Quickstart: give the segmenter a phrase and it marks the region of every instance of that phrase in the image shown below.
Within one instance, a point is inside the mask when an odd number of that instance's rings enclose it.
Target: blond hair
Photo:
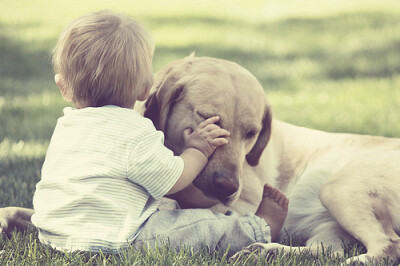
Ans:
[[[130,108],[145,90],[151,87],[153,82],[152,61],[154,49],[154,43],[150,34],[138,23],[125,16],[115,14],[109,11],[103,11],[79,18],[70,24],[62,33],[53,51],[53,64],[55,73],[61,74],[65,88],[64,93],[79,107],[97,107],[107,105],[115,105]]]

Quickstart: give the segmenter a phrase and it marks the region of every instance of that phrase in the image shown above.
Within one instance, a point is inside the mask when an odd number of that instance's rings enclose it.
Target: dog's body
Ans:
[[[190,187],[174,196],[181,206],[188,208],[210,208],[222,212],[232,209],[242,214],[256,211],[260,203],[264,184],[268,183],[285,192],[290,199],[289,212],[282,233],[303,240],[314,252],[319,243],[332,246],[334,251],[342,251],[342,244],[357,239],[365,245],[368,253],[357,257],[362,261],[372,258],[379,259],[385,256],[395,259],[400,257],[400,238],[395,232],[400,230],[400,139],[396,139],[348,134],[335,134],[299,127],[273,119],[261,85],[249,72],[234,63],[218,59],[189,57],[170,64],[157,73],[152,93],[147,101],[144,114],[153,120],[157,128],[165,132],[165,144],[178,154],[183,150],[182,131],[188,127],[193,128],[204,119],[214,115],[221,116],[221,126],[231,131],[229,144],[216,150],[206,167]],[[285,247],[278,243],[253,245],[269,250]]]

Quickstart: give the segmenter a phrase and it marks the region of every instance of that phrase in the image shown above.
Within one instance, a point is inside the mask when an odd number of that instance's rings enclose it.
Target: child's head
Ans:
[[[152,61],[154,49],[154,42],[150,35],[141,25],[127,17],[114,14],[108,11],[102,11],[78,19],[69,25],[62,33],[53,51],[53,63],[56,76],[56,81],[65,99],[73,101],[77,108],[90,107],[97,107],[107,105],[114,105],[132,108],[136,100],[144,100],[153,82]]]

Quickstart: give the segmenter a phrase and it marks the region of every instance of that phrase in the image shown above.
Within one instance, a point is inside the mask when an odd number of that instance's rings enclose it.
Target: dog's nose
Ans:
[[[224,173],[215,173],[214,176],[213,181],[217,198],[223,202],[226,202],[237,192],[239,185],[237,180],[231,178]]]

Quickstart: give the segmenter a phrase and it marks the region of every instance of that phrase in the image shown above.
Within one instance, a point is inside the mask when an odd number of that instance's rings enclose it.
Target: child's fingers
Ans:
[[[227,144],[228,142],[229,141],[225,138],[215,138],[211,140],[211,144],[215,147],[216,147]]]
[[[212,117],[207,119],[199,124],[198,128],[200,129],[204,128],[208,125],[213,124],[219,121],[220,117],[219,119],[219,116],[214,116]]]
[[[214,138],[212,139],[219,137],[225,136],[229,136],[230,134],[230,132],[225,129],[219,128],[219,127],[209,132],[209,137]]]
[[[191,128],[186,128],[183,132],[184,141],[186,142],[191,134],[193,133],[193,129]]]
[[[183,136],[185,139],[190,136],[193,132],[193,129],[189,127],[184,130],[183,131]]]
[[[212,131],[221,128],[217,125],[215,124],[209,124],[207,125],[203,128],[199,130],[202,130],[207,132],[211,132]]]

